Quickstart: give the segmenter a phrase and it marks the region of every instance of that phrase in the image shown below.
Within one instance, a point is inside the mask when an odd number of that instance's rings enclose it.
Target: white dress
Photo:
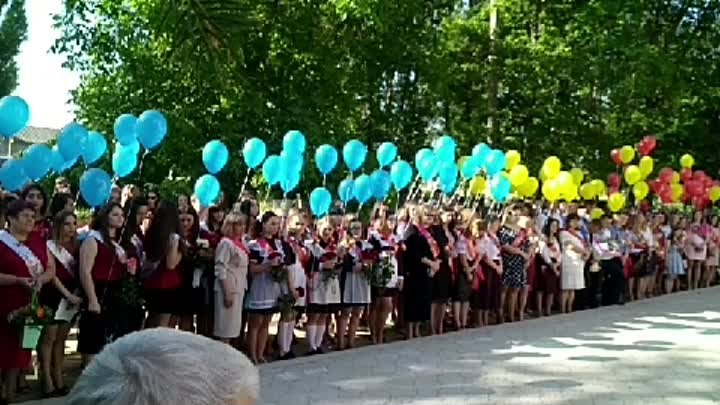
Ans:
[[[247,284],[247,276],[249,259],[247,253],[237,246],[229,238],[223,238],[216,249],[215,260],[215,272],[216,278],[214,288],[215,293],[214,312],[214,335],[219,338],[235,338],[240,335],[242,320],[243,300]],[[225,295],[224,285],[228,285],[234,298],[233,305],[229,308],[225,307],[224,299]]]
[[[561,290],[579,290],[585,288],[584,271],[585,260],[582,254],[579,253],[575,250],[584,250],[585,246],[583,240],[569,231],[562,231],[559,236],[562,247],[561,272]]]

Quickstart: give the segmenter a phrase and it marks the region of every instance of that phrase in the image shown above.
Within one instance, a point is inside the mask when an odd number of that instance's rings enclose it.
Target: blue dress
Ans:
[[[685,274],[684,264],[682,256],[682,249],[678,245],[672,244],[670,250],[670,255],[668,263],[668,274],[669,278],[674,280],[679,276]]]

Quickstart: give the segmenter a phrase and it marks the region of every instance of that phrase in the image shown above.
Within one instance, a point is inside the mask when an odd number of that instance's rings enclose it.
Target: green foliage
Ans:
[[[18,68],[15,58],[19,52],[21,43],[25,40],[27,32],[27,22],[25,12],[25,0],[0,0],[0,97],[11,94],[18,84]]]
[[[67,0],[65,12],[56,19],[63,34],[54,50],[68,57],[68,67],[82,73],[82,83],[72,96],[81,122],[110,135],[115,116],[127,112],[137,114],[148,108],[162,109],[170,118],[170,136],[162,148],[145,159],[141,180],[161,184],[169,174],[194,179],[204,172],[199,153],[206,141],[220,137],[232,151],[230,164],[219,177],[227,194],[236,195],[247,173],[240,152],[245,140],[256,135],[268,143],[270,153],[279,153],[284,132],[295,128],[307,134],[309,148],[301,190],[304,194],[322,182],[311,158],[316,147],[326,142],[340,148],[351,137],[366,141],[372,151],[365,171],[374,169],[374,147],[386,139],[397,143],[402,158],[412,160],[414,152],[442,132],[454,135],[465,153],[481,140],[503,149],[518,149],[534,173],[548,155],[558,155],[566,166],[581,166],[599,177],[611,170],[608,152],[613,147],[634,143],[647,134],[656,134],[660,142],[656,167],[676,164],[681,153],[693,153],[700,167],[717,176],[720,85],[720,3],[701,0],[666,1],[564,0],[491,0],[466,8],[461,1],[303,0],[181,0],[173,2],[154,0]],[[337,169],[326,181],[333,192],[346,172]],[[251,183],[265,195],[264,184],[254,175]],[[491,37],[492,13],[497,12],[497,23]],[[280,190],[271,190],[270,198],[281,198]]]

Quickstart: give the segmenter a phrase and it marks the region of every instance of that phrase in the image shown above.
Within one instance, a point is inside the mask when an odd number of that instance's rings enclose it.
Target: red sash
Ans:
[[[588,249],[588,245],[584,238],[582,236],[577,233],[577,231],[570,229],[569,229],[565,231],[569,233],[577,239],[582,242],[583,247],[587,250]]]
[[[279,256],[282,257],[282,253],[277,250],[277,245],[270,244],[266,238],[260,238],[256,241],[264,251],[268,253],[266,257],[267,260],[271,260]]]
[[[241,250],[247,255],[249,255],[249,250],[244,243],[241,238],[236,238],[234,239],[230,239],[233,244]]]
[[[431,251],[433,256],[433,259],[437,259],[440,255],[440,250],[439,246],[436,241],[432,236],[427,229],[421,226],[417,226],[418,229],[421,234],[426,240],[430,246]]]

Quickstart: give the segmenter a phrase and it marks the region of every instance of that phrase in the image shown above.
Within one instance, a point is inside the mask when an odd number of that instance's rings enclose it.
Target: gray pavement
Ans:
[[[270,364],[261,367],[262,398],[259,405],[483,405],[487,404],[532,405],[693,405],[720,404],[720,287],[696,292],[685,292],[630,304],[443,335]],[[63,404],[63,399],[34,403]]]

